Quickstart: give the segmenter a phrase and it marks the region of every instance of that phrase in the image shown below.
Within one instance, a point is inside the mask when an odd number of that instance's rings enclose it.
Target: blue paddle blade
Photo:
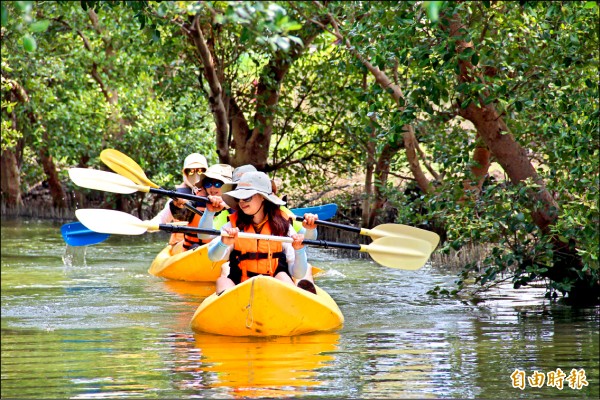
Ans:
[[[297,216],[302,216],[306,213],[310,213],[317,214],[319,220],[328,220],[335,216],[338,207],[337,204],[331,203],[319,206],[317,206],[302,208],[296,208],[290,210]]]
[[[87,228],[80,222],[76,222],[72,223],[66,224],[61,227],[61,233],[64,240],[69,246],[83,246],[96,244],[105,241],[110,235],[108,234],[95,232]]]

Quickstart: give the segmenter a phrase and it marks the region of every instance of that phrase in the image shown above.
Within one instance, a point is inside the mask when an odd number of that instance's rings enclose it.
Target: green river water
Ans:
[[[543,300],[544,289],[512,290],[510,286],[497,290],[477,305],[430,297],[425,293],[435,285],[450,286],[456,277],[439,266],[410,271],[385,268],[367,260],[340,259],[325,250],[309,249],[309,261],[327,271],[316,282],[335,299],[347,320],[339,331],[288,338],[250,339],[193,334],[188,324],[200,301],[215,289],[211,285],[164,281],[146,273],[149,266],[168,238],[163,232],[135,236],[113,236],[99,245],[84,247],[67,247],[60,234],[60,222],[6,219],[1,222],[1,398],[256,398],[260,397],[363,398],[599,398],[599,308],[576,310]]]

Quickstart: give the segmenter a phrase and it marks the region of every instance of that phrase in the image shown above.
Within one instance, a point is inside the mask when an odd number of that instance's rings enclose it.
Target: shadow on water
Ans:
[[[335,299],[345,316],[346,323],[339,331],[287,338],[233,338],[193,333],[188,326],[194,312],[203,299],[214,291],[214,284],[163,281],[146,273],[152,260],[169,237],[160,233],[131,237],[111,236],[106,242],[85,248],[66,248],[56,223],[33,221],[2,221],[2,369],[1,398],[225,398],[291,397],[346,398],[598,398],[599,309],[575,310],[545,301],[542,289],[514,290],[507,286],[488,293],[483,301],[473,306],[449,299],[432,298],[425,293],[435,285],[450,286],[456,277],[430,265],[413,272],[380,267],[369,260],[338,259],[330,250],[309,249],[310,260],[326,272],[317,278],[319,285]],[[544,382],[539,388],[526,383],[522,389],[512,377],[555,374],[559,369],[565,373],[563,390]],[[585,371],[587,386],[570,378],[573,371]]]

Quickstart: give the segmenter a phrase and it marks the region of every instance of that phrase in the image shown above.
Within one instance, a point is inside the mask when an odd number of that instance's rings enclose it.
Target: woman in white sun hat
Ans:
[[[287,208],[283,204],[279,207],[287,218],[292,218],[292,226],[295,231],[304,235],[305,239],[313,240],[317,240],[317,227],[315,222],[318,218],[317,214],[305,213],[303,222],[295,221],[295,215]],[[300,280],[295,278],[298,286],[306,290],[316,293],[316,289],[314,287],[314,279],[312,273],[312,268],[309,264],[306,275]],[[250,172],[256,172],[257,170],[252,164],[247,164],[238,167],[233,170],[232,179],[232,184],[236,185],[245,173]],[[228,262],[222,265],[222,273],[226,278],[229,274],[229,264]],[[276,186],[273,180],[271,180],[272,191],[276,196]],[[229,211],[231,212],[235,212],[235,207]],[[222,227],[227,221],[218,226]]]
[[[183,182],[176,186],[176,192],[190,194],[194,194],[200,196],[206,196],[206,192],[197,188],[195,185],[200,179],[200,175],[207,170],[208,167],[206,158],[202,155],[198,153],[191,153],[185,158],[181,172],[182,172]],[[175,221],[187,221],[191,224],[196,214],[184,206],[186,202],[200,212],[204,212],[205,202],[201,201],[195,201],[191,202],[184,199],[174,198],[166,203],[164,208],[150,221],[154,224],[166,224]],[[173,245],[184,240],[185,235],[180,233],[173,233],[170,238],[169,244]]]
[[[216,291],[219,295],[225,290],[256,275],[268,275],[293,285],[292,277],[299,279],[305,277],[308,266],[306,252],[302,243],[304,235],[298,234],[293,230],[288,216],[281,211],[280,207],[286,203],[273,194],[269,177],[264,172],[245,172],[237,183],[236,189],[223,194],[223,199],[235,212],[229,216],[230,221],[221,228],[228,236],[217,237],[210,243],[208,255],[212,261],[229,260],[230,268],[228,276],[220,276],[216,282]],[[238,239],[239,231],[279,236],[290,236],[293,240],[293,244],[267,240]]]

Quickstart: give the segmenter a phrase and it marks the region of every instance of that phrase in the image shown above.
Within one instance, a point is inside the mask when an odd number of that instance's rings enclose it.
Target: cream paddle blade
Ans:
[[[80,186],[91,189],[99,190],[116,193],[127,194],[133,193],[137,191],[147,193],[151,193],[168,196],[172,198],[181,198],[194,201],[205,200],[208,198],[190,194],[177,192],[170,190],[152,188],[148,186],[137,184],[126,178],[120,175],[110,172],[91,169],[77,168],[73,168],[69,170],[69,174],[74,183]]]
[[[372,229],[368,229],[321,220],[317,220],[315,223],[319,225],[357,233],[362,235],[369,236],[375,240],[384,237],[394,237],[411,238],[423,240],[429,242],[432,252],[437,246],[440,239],[436,233],[422,229],[406,225],[396,224],[382,224]],[[304,217],[297,216],[295,220],[302,221]]]
[[[381,237],[387,237],[394,236],[399,237],[414,238],[424,240],[430,243],[432,252],[436,248],[441,238],[436,233],[426,230],[406,225],[389,223],[379,225],[372,229],[362,229],[361,233],[369,236],[374,239],[377,239]]]
[[[69,168],[68,173],[70,178],[76,185],[91,189],[123,194],[130,194],[140,190],[140,186],[128,179],[120,175],[105,171],[82,168]]]

